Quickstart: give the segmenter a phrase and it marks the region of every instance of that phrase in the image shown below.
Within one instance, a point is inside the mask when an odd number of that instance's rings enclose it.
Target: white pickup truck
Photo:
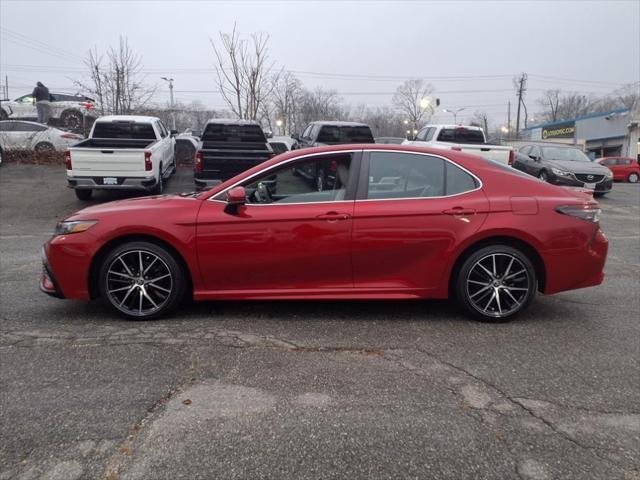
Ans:
[[[65,153],[68,186],[74,190],[79,199],[86,200],[91,198],[93,190],[142,190],[158,194],[163,191],[164,181],[176,170],[175,147],[175,139],[157,117],[121,115],[100,117],[94,124],[87,139],[69,148]]]
[[[487,144],[485,134],[482,128],[474,126],[452,125],[427,125],[420,130],[417,134],[415,140],[406,140],[402,143],[406,145],[421,146],[440,149],[461,151],[467,153],[472,154],[507,165],[511,165],[515,157],[515,151],[513,147]]]

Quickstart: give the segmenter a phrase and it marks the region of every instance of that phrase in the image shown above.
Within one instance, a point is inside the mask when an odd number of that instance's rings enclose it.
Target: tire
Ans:
[[[90,200],[92,196],[93,190],[89,189],[75,189],[74,191],[76,195],[79,200],[86,201]]]
[[[173,166],[171,172],[172,175],[176,173],[177,171],[177,158],[178,158],[175,152],[174,151]]]
[[[106,256],[100,268],[98,282],[100,296],[108,305],[125,318],[133,320],[151,320],[168,314],[178,306],[183,299],[186,289],[185,272],[171,252],[158,244],[142,241],[135,241],[119,245]],[[140,267],[142,263],[142,274]]]
[[[479,249],[467,257],[459,269],[455,281],[455,294],[459,303],[466,313],[481,321],[490,322],[501,322],[510,320],[529,305],[535,296],[537,288],[537,280],[535,268],[528,257],[518,249],[505,245],[492,245]],[[496,264],[494,269],[493,263],[494,259]]]
[[[636,183],[639,181],[640,177],[638,174],[639,173],[631,172],[627,178],[627,181],[630,183]]]
[[[55,151],[55,149],[54,145],[48,142],[39,142],[41,143],[36,144],[34,148],[35,151],[40,153],[41,152],[51,152]]]
[[[162,174],[162,165],[160,165],[159,168],[158,176],[158,180],[157,184],[153,187],[152,193],[155,195],[159,195],[163,193],[164,187],[164,180]]]
[[[82,130],[83,126],[83,117],[82,113],[76,110],[69,110],[62,113],[60,120],[63,127],[70,129],[75,131]]]
[[[0,120],[7,120],[8,118],[8,114],[2,109],[0,109]]]
[[[538,178],[543,181],[548,183],[548,174],[545,170],[541,170],[538,175]]]

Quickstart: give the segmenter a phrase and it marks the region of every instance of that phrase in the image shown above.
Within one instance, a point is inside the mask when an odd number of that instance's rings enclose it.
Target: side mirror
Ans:
[[[246,193],[244,187],[241,186],[230,189],[227,193],[227,204],[225,207],[225,213],[236,214],[238,211],[238,206],[246,204]]]
[[[295,133],[293,133],[292,135],[291,133],[291,138],[297,141],[301,140],[300,139],[299,134]]]
[[[538,157],[534,155],[529,155],[529,159],[530,158],[535,161],[538,162],[540,160],[539,157]]]

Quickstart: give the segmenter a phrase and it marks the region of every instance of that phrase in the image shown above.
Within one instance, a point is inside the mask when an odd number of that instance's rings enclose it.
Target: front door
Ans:
[[[354,211],[353,245],[354,284],[355,288],[412,291],[417,295],[441,287],[444,273],[452,252],[460,241],[477,231],[486,217],[489,205],[477,179],[450,161],[433,155],[405,152],[372,151],[364,156],[357,199]]]
[[[345,152],[340,154],[315,155],[292,161],[242,182],[247,192],[247,203],[234,212],[226,213],[225,192],[204,203],[198,216],[197,237],[198,256],[205,286],[209,290],[251,291],[255,294],[277,290],[286,295],[286,290],[343,289],[353,287],[350,243],[359,153]],[[308,167],[310,162],[333,172],[336,180],[320,189],[314,182],[298,173]]]

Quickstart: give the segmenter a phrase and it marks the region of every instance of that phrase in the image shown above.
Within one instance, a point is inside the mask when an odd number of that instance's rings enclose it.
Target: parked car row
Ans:
[[[4,120],[0,122],[0,153],[15,150],[33,150],[37,152],[54,151],[63,151],[68,147],[84,139],[84,136],[71,132],[62,130],[38,123],[29,121]]]

